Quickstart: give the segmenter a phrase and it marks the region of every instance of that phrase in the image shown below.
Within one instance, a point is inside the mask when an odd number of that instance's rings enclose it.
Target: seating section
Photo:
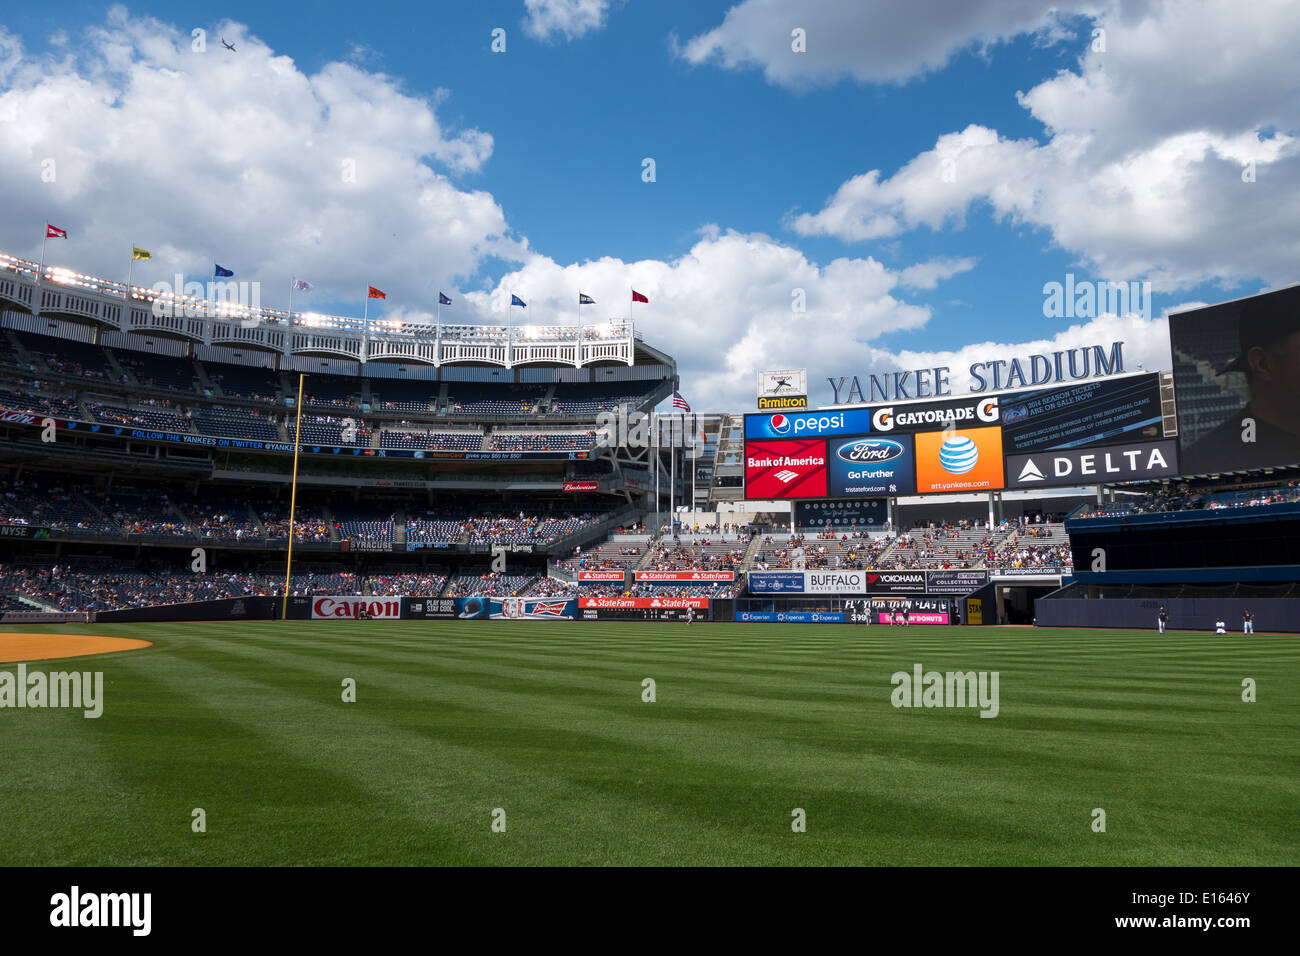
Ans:
[[[507,452],[588,450],[595,446],[596,431],[531,433],[518,433],[495,431],[489,439],[490,450]]]
[[[42,363],[53,373],[70,377],[101,380],[117,380],[109,363],[104,349],[87,343],[14,331],[16,338],[37,363]]]
[[[760,570],[776,570],[793,568],[796,564],[801,550],[803,566],[807,569],[857,569],[891,567],[880,558],[894,542],[893,535],[859,531],[852,533],[823,532],[816,535],[794,534],[764,535],[751,567]]]
[[[165,356],[153,356],[145,358],[136,353],[117,351],[115,354],[120,365],[132,375],[141,386],[187,392],[194,392],[196,384],[196,371],[193,361]]]
[[[58,482],[50,483],[16,479],[0,483],[0,524],[45,527],[54,532],[83,537],[116,537],[122,534],[121,529],[95,510],[79,492]]]
[[[219,387],[222,393],[228,397],[254,401],[277,402],[280,384],[278,374],[274,370],[232,365],[217,365],[213,363],[206,363],[207,374],[210,381]]]
[[[276,442],[283,440],[278,429],[269,415],[246,409],[238,409],[219,406],[199,406],[194,409],[193,418],[196,429],[203,434],[220,437],[243,438]]]
[[[677,537],[662,536],[654,545],[647,569],[666,571],[673,570],[739,570],[750,541],[748,536],[707,535],[693,536]]]
[[[622,570],[636,566],[653,543],[653,538],[647,534],[619,534],[614,535],[594,547],[587,549],[578,548],[570,558],[560,562],[560,567],[568,571],[595,570]]]
[[[86,406],[96,421],[104,422],[113,424],[175,432],[189,432],[189,422],[179,413],[158,408],[130,407],[87,401]]]
[[[77,403],[66,398],[39,394],[30,389],[22,390],[15,384],[13,388],[0,387],[0,406],[10,410],[39,415],[47,415],[65,418],[80,418],[80,410]]]
[[[482,430],[466,431],[450,431],[383,430],[380,436],[380,447],[399,449],[428,449],[478,451],[482,449],[483,435]]]
[[[369,448],[371,441],[371,430],[358,419],[336,416],[310,415],[303,413],[301,426],[304,443],[338,446],[354,445]],[[289,416],[286,422],[286,429],[292,442],[297,424],[297,416]]]

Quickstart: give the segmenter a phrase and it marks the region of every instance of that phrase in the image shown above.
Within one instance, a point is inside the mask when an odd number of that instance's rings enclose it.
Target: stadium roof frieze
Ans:
[[[95,329],[170,337],[197,345],[240,348],[297,357],[322,357],[365,365],[403,363],[436,367],[454,364],[473,364],[504,368],[532,365],[583,367],[608,364],[636,365],[639,356],[656,363],[663,354],[645,346],[631,319],[613,317],[604,322],[575,325],[482,325],[427,323],[397,319],[344,317],[311,312],[274,310],[241,301],[238,287],[227,297],[235,283],[212,283],[206,299],[118,282],[47,265],[0,253],[0,308],[32,317],[34,331],[49,335],[42,318],[69,319]]]

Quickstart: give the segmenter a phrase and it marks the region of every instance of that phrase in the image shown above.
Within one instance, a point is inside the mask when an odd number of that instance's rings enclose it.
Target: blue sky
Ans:
[[[312,308],[356,315],[363,280],[389,290],[388,315],[427,312],[436,286],[455,293],[461,318],[489,322],[503,289],[525,297],[533,321],[570,321],[578,284],[598,299],[597,313],[625,314],[628,284],[653,294],[637,321],[648,338],[680,359],[684,390],[714,404],[747,401],[756,367],[808,365],[813,379],[971,357],[970,349],[1132,337],[1135,358],[1158,352],[1161,330],[1119,320],[1068,333],[1070,322],[1043,317],[1043,283],[1065,278],[1153,281],[1155,320],[1167,309],[1294,282],[1296,169],[1294,79],[1250,59],[1262,30],[1284,46],[1298,34],[1294,10],[1265,2],[1240,15],[1228,4],[1106,4],[969,3],[964,21],[937,0],[916,3],[905,19],[892,5],[750,0],[735,4],[537,0],[558,27],[539,39],[522,0],[416,8],[401,4],[223,5],[183,3],[65,4],[9,10],[0,40],[0,140],[0,196],[14,212],[0,226],[0,249],[30,255],[44,216],[74,232],[58,254],[85,271],[114,269],[122,237],[155,249],[158,276],[203,271],[210,257],[266,284],[263,303],[277,306],[284,271],[317,281]],[[352,199],[308,178],[353,152],[371,175]],[[33,163],[51,155],[75,169],[44,195],[21,186]],[[1212,44],[1223,76],[1193,79],[1188,34]],[[953,190],[925,171],[950,147],[960,150]],[[168,161],[177,139],[188,150],[219,143],[211,158]],[[207,57],[189,56],[189,32],[208,30]],[[1247,186],[1238,174],[1244,158],[1259,156],[1259,175]],[[793,288],[808,291],[809,312],[790,316]],[[790,30],[807,30],[807,53],[790,52]],[[67,96],[72,87],[103,92],[98,104]],[[1258,108],[1232,112],[1243,90],[1252,90]],[[493,28],[506,30],[506,53],[490,52]],[[409,128],[430,117],[436,133],[405,136]],[[642,182],[642,158],[655,159],[656,182]],[[874,170],[879,184],[855,191],[848,185]],[[934,268],[939,278],[916,282],[909,270]],[[1108,49],[1095,50],[1097,25],[1107,29]],[[240,47],[233,55],[219,48],[221,33]],[[409,212],[433,188],[432,208]]]

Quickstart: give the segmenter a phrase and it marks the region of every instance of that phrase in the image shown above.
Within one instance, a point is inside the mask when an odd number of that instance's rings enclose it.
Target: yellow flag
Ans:
[[[148,260],[152,258],[151,253],[148,251],[137,247],[133,247],[132,252],[132,260]]]

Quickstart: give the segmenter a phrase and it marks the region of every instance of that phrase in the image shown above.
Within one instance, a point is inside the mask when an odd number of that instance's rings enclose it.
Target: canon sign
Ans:
[[[359,596],[343,596],[341,597],[317,597],[312,601],[311,612],[312,619],[356,619],[360,609],[364,608],[369,617],[380,619],[397,619],[401,617],[401,598],[382,599]]]

